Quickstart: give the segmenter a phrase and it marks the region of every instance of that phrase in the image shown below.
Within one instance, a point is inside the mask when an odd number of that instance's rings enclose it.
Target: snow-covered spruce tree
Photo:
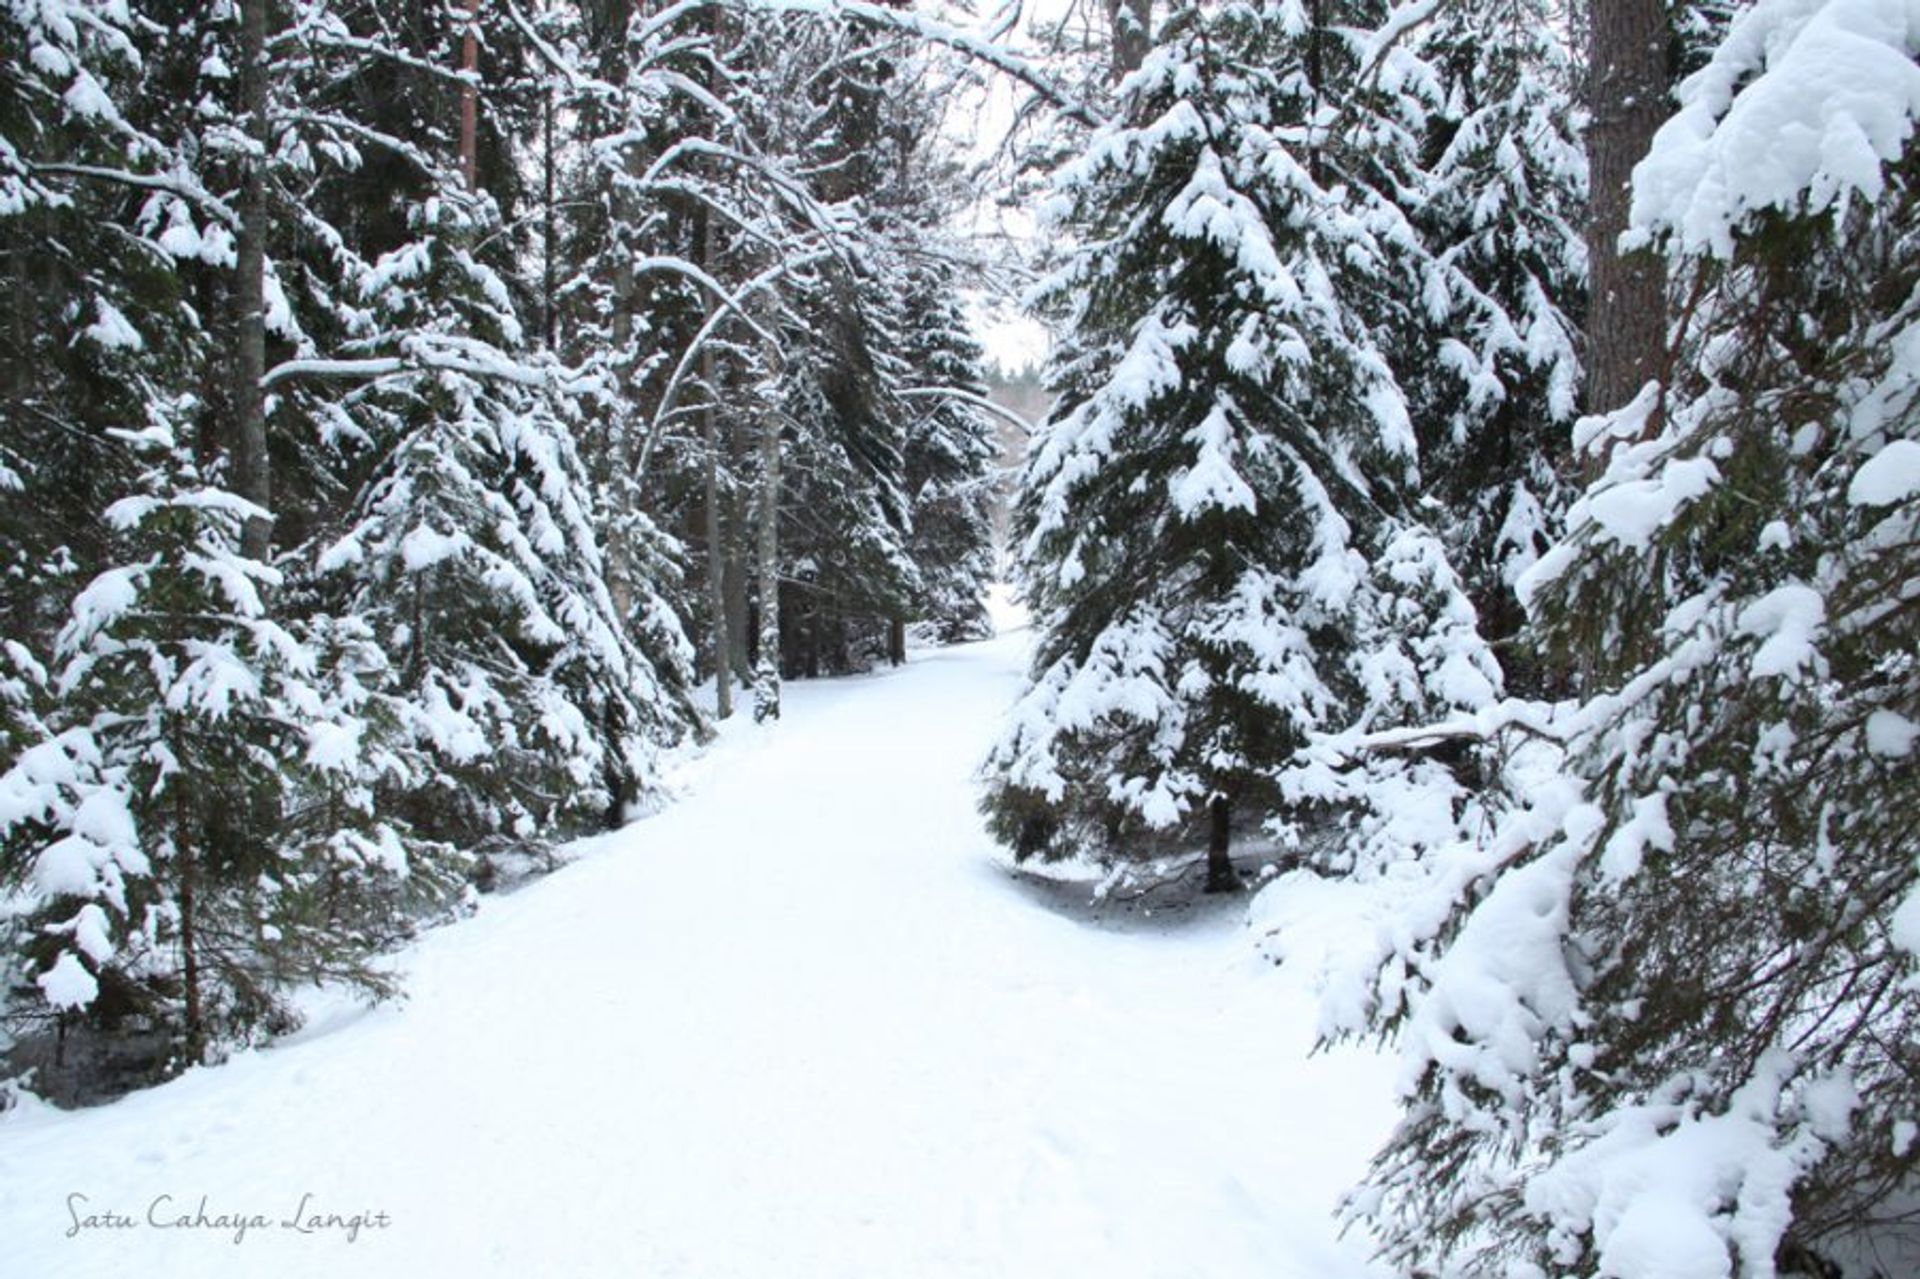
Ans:
[[[982,352],[961,311],[957,271],[943,263],[930,263],[910,272],[902,322],[903,358],[912,394],[903,397],[909,414],[902,462],[911,506],[908,551],[918,570],[921,588],[916,610],[920,622],[942,643],[978,639],[992,633],[984,598],[994,576],[992,510],[999,449],[991,419],[963,397],[986,398]]]
[[[340,614],[366,619],[395,664],[392,692],[422,764],[421,776],[389,804],[433,836],[468,844],[494,834],[529,839],[614,819],[653,786],[658,748],[685,730],[685,644],[670,608],[649,594],[635,605],[662,652],[642,655],[612,603],[605,580],[595,506],[571,432],[578,404],[552,362],[513,354],[523,335],[504,285],[469,249],[492,222],[485,199],[451,196],[429,200],[418,212],[415,241],[380,260],[365,281],[369,331],[405,335],[392,359],[403,368],[371,386],[357,410],[389,444],[343,535],[319,555],[318,567]]]
[[[994,574],[993,504],[999,453],[994,420],[979,404],[986,396],[984,354],[968,327],[962,306],[962,279],[978,258],[944,228],[967,200],[962,175],[939,132],[940,61],[923,55],[904,59],[887,96],[888,124],[880,133],[885,184],[870,197],[882,242],[879,272],[888,281],[904,384],[899,393],[905,420],[902,479],[909,499],[908,549],[921,583],[914,611],[919,624],[943,643],[984,637],[992,632],[984,600]]]
[[[1370,795],[1368,770],[1344,765],[1336,738],[1487,699],[1499,679],[1437,538],[1406,519],[1415,441],[1397,385],[1343,292],[1385,259],[1338,193],[1320,187],[1309,165],[1317,90],[1306,72],[1318,37],[1291,6],[1177,7],[1141,67],[1122,84],[1123,119],[1102,128],[1057,179],[1056,222],[1076,243],[1039,296],[1061,316],[1066,335],[1051,376],[1059,407],[1031,450],[1018,515],[1039,639],[1032,683],[989,761],[985,806],[995,833],[1020,855],[1139,855],[1207,838],[1210,887],[1232,887],[1231,831],[1265,821],[1286,839],[1324,810],[1343,811]]]
[[[578,121],[577,163],[568,174],[567,284],[560,291],[561,347],[591,381],[590,459],[615,529],[628,519],[672,530],[688,545],[688,566],[700,589],[671,592],[698,637],[700,666],[714,677],[719,715],[731,714],[733,683],[752,664],[758,532],[754,498],[763,470],[757,465],[771,396],[763,365],[773,317],[784,306],[785,272],[807,253],[786,224],[789,195],[805,199],[803,182],[783,177],[754,128],[763,115],[749,19],[725,6],[693,6],[656,16],[628,6],[583,6],[578,41],[590,73],[578,78],[570,110]],[[609,566],[617,604],[622,591],[622,543],[609,532]]]
[[[1447,541],[1490,641],[1511,639],[1523,621],[1513,583],[1550,543],[1570,497],[1561,478],[1581,385],[1578,336],[1585,279],[1584,209],[1586,166],[1573,121],[1577,73],[1549,5],[1538,0],[1468,0],[1440,7],[1412,50],[1432,80],[1414,80],[1435,99],[1420,126],[1424,148],[1411,215],[1424,254],[1432,258],[1409,338],[1393,354],[1420,440],[1425,493],[1440,504]]]
[[[1569,514],[1567,534],[1521,583],[1548,649],[1594,681],[1582,706],[1550,731],[1566,743],[1557,776],[1536,759],[1517,806],[1483,841],[1447,851],[1382,935],[1399,939],[1371,989],[1372,1025],[1400,1031],[1404,1120],[1351,1205],[1397,1261],[1455,1274],[1601,1275],[1637,1279],[1806,1273],[1825,1262],[1909,1267],[1916,1166],[1915,963],[1920,957],[1920,663],[1920,152],[1911,140],[1920,106],[1920,27],[1882,24],[1861,0],[1761,1],[1735,20],[1712,61],[1680,87],[1681,108],[1635,173],[1635,234],[1664,252],[1681,301],[1670,381],[1578,432],[1597,477]]]
[[[168,1038],[172,1067],[200,1062],[215,1045],[294,1024],[283,997],[293,985],[339,980],[384,993],[389,980],[369,964],[407,917],[453,887],[433,866],[410,861],[397,832],[370,812],[367,786],[381,770],[378,728],[368,717],[362,677],[382,663],[363,635],[296,634],[271,620],[262,598],[281,576],[240,552],[243,526],[260,513],[206,479],[161,406],[146,430],[121,437],[145,463],[138,489],[105,512],[120,563],[101,572],[78,596],[56,647],[58,707],[47,715],[50,731],[20,752],[0,781],[0,842],[8,886],[33,900],[25,958],[44,1009],[77,1013],[122,1032],[141,1027]]]
[[[176,380],[202,328],[167,269],[167,255],[133,223],[143,196],[136,185],[168,167],[166,152],[121,110],[144,68],[129,14],[112,6],[53,2],[0,8],[0,275],[9,301],[0,328],[0,634],[33,647],[43,657],[64,616],[64,603],[86,581],[103,549],[97,515],[129,479],[104,429],[143,420],[146,396]]]
[[[782,562],[791,585],[785,610],[793,646],[791,670],[810,675],[861,669],[889,656],[891,626],[909,616],[922,585],[907,542],[909,503],[904,487],[904,429],[907,412],[893,394],[905,372],[874,326],[885,316],[866,279],[825,271],[793,312],[797,323],[787,332],[777,411],[790,427],[782,461],[788,476],[781,485]]]

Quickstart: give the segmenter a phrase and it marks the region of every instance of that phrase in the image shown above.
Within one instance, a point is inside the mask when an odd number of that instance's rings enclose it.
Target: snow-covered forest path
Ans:
[[[291,1041],[90,1112],[18,1112],[0,1123],[0,1272],[23,1275],[688,1276],[977,1276],[1334,1279],[1368,1272],[1356,1242],[1338,1243],[1327,1212],[1390,1122],[1385,1062],[1352,1053],[1306,1059],[1313,1015],[1290,979],[1257,963],[1234,910],[1156,931],[1102,929],[1052,912],[992,862],[970,778],[1017,683],[1024,635],[921,655],[899,672],[788,688],[788,719],[774,733],[740,730],[706,758],[683,802],[602,841],[586,859],[431,936],[405,957],[407,1001],[313,1027]],[[386,1213],[386,1227],[304,1235],[283,1225],[306,1197],[307,1213]],[[200,1210],[268,1217],[236,1246],[231,1229],[153,1226]],[[73,1229],[73,1212],[130,1216],[129,1227]]]

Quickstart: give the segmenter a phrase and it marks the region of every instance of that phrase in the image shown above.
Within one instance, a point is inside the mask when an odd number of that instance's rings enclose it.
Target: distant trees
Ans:
[[[611,0],[454,6],[315,0],[109,6],[65,0],[0,13],[0,265],[11,299],[0,336],[0,850],[10,1023],[139,1033],[158,1045],[151,1067],[167,1070],[290,1023],[288,992],[303,981],[341,979],[384,990],[367,961],[423,918],[458,906],[478,852],[612,822],[657,796],[660,751],[702,728],[694,671],[754,676],[757,712],[777,715],[780,678],[901,657],[907,624],[924,619],[949,638],[977,634],[989,544],[978,362],[954,297],[966,255],[939,227],[957,189],[936,148],[924,53],[896,27],[726,3],[661,11]]]

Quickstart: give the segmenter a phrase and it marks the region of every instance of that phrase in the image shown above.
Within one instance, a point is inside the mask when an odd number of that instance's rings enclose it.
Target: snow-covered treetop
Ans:
[[[1709,64],[1680,84],[1680,110],[1659,130],[1649,154],[1635,170],[1630,242],[1644,244],[1662,232],[1671,233],[1682,250],[1730,256],[1735,228],[1749,215],[1765,209],[1824,211],[1858,195],[1871,202],[1883,192],[1883,166],[1903,152],[1920,109],[1920,0],[1761,0],[1737,18]]]

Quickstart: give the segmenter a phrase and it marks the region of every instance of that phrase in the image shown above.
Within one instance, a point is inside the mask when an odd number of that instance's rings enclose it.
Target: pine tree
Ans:
[[[494,200],[461,189],[442,112],[463,90],[447,73],[449,32],[433,13],[341,2],[175,6],[157,0],[121,27],[114,7],[41,5],[0,17],[0,36],[31,54],[0,73],[1,179],[16,205],[0,213],[0,252],[10,273],[35,277],[7,333],[0,539],[16,582],[34,584],[33,603],[7,592],[4,677],[0,677],[0,866],[23,911],[9,926],[30,980],[14,1013],[116,1031],[142,1024],[170,1038],[175,1065],[292,1023],[287,992],[306,981],[344,981],[384,994],[370,957],[457,901],[468,845],[497,834],[524,840],[603,822],[653,795],[657,751],[689,724],[685,642],[670,602],[672,545],[641,518],[624,522],[639,580],[626,610],[612,605],[601,568],[605,518],[580,459],[581,409],[598,382],[532,349],[516,246]],[[503,133],[482,123],[477,174],[484,181],[516,167]],[[506,33],[481,69],[501,74],[525,47]]]
[[[363,675],[380,667],[379,653],[348,632],[322,665],[314,639],[272,622],[262,598],[280,575],[242,553],[243,529],[258,509],[207,482],[163,412],[144,431],[124,437],[145,464],[138,488],[104,513],[123,562],[102,572],[78,595],[57,646],[61,700],[54,732],[23,750],[0,783],[8,799],[0,829],[9,881],[33,892],[35,932],[26,948],[44,1004],[54,1011],[84,1010],[108,1026],[134,1021],[172,1036],[174,1066],[201,1062],[215,1044],[295,1024],[283,992],[309,980],[345,980],[382,993],[389,982],[368,963],[393,936],[378,929],[450,890],[452,879],[409,859],[398,832],[359,804],[334,804],[322,830],[288,818],[324,793],[338,798],[362,793],[380,749],[365,718]]]
[[[764,30],[761,144],[809,179],[816,233],[829,252],[815,268],[790,276],[775,411],[787,428],[785,477],[779,503],[783,576],[787,583],[782,644],[771,660],[810,673],[853,670],[903,655],[903,627],[923,586],[907,544],[911,517],[905,470],[907,407],[895,394],[907,379],[893,234],[903,210],[875,206],[895,180],[898,101],[909,95],[898,36],[846,21],[820,21],[807,26],[809,56],[794,58],[785,46],[791,35],[771,25]]]
[[[1394,359],[1420,438],[1425,490],[1443,509],[1448,542],[1490,641],[1511,639],[1523,620],[1512,584],[1545,550],[1571,497],[1563,491],[1568,438],[1581,393],[1580,338],[1586,255],[1582,236],[1587,163],[1573,128],[1575,68],[1547,7],[1529,0],[1482,0],[1443,7],[1418,43],[1417,60],[1432,77],[1413,221],[1428,267],[1414,335]]]
[[[10,299],[0,329],[0,633],[41,653],[64,619],[61,603],[83,584],[101,548],[97,514],[129,478],[105,431],[144,422],[144,397],[189,358],[201,327],[168,270],[168,254],[134,223],[147,193],[140,184],[163,181],[170,160],[162,146],[122,112],[123,101],[144,67],[128,16],[83,3],[12,6],[0,15],[0,273]]]
[[[1660,253],[1681,298],[1667,386],[1652,385],[1625,409],[1582,421],[1578,440],[1596,476],[1569,513],[1565,536],[1520,583],[1548,652],[1592,681],[1570,714],[1530,720],[1546,738],[1514,761],[1510,809],[1479,839],[1442,852],[1395,886],[1403,910],[1369,992],[1371,1029],[1397,1029],[1405,1055],[1405,1116],[1349,1211],[1371,1223],[1396,1261],[1476,1274],[1504,1266],[1633,1279],[1810,1269],[1873,1240],[1913,1192],[1912,966],[1920,952],[1914,765],[1920,722],[1913,583],[1920,568],[1920,239],[1915,239],[1914,36],[1862,22],[1849,0],[1808,7],[1762,1],[1733,22],[1717,54],[1680,88],[1680,108],[1634,176],[1635,250]],[[1780,137],[1847,136],[1849,142],[1779,152]]]
[[[903,460],[912,531],[907,545],[922,584],[916,612],[937,639],[948,643],[982,638],[992,632],[984,601],[994,574],[992,508],[999,449],[990,419],[952,391],[979,400],[986,396],[980,346],[967,330],[958,299],[956,271],[927,267],[910,273],[902,355],[912,387],[931,393],[905,399],[910,413]]]
[[[1415,442],[1398,386],[1351,305],[1386,259],[1353,206],[1315,181],[1316,58],[1326,31],[1300,28],[1291,9],[1176,9],[1140,70],[1121,85],[1124,121],[1104,128],[1058,180],[1058,200],[1079,247],[1043,288],[1069,333],[1051,379],[1060,406],[1031,452],[1021,500],[1027,591],[1041,631],[1032,684],[989,764],[988,811],[994,830],[1022,856],[1090,850],[1113,856],[1208,839],[1210,888],[1234,884],[1228,851],[1234,825],[1265,822],[1292,839],[1318,805],[1339,811],[1365,795],[1364,783],[1320,754],[1342,730],[1375,728],[1490,695],[1497,676],[1437,540],[1406,518]]]
[[[438,836],[468,843],[497,834],[526,838],[613,820],[653,782],[655,753],[686,727],[684,644],[671,609],[651,595],[637,600],[636,614],[658,651],[641,653],[606,589],[594,502],[572,437],[572,405],[558,369],[502,350],[521,336],[500,282],[467,251],[492,216],[484,200],[444,199],[425,206],[416,241],[376,264],[369,280],[369,321],[377,330],[410,333],[407,357],[419,369],[382,383],[361,409],[369,417],[392,414],[377,433],[392,443],[342,535],[317,561],[339,613],[369,620],[394,662],[409,731],[430,762],[416,791],[398,801]]]

